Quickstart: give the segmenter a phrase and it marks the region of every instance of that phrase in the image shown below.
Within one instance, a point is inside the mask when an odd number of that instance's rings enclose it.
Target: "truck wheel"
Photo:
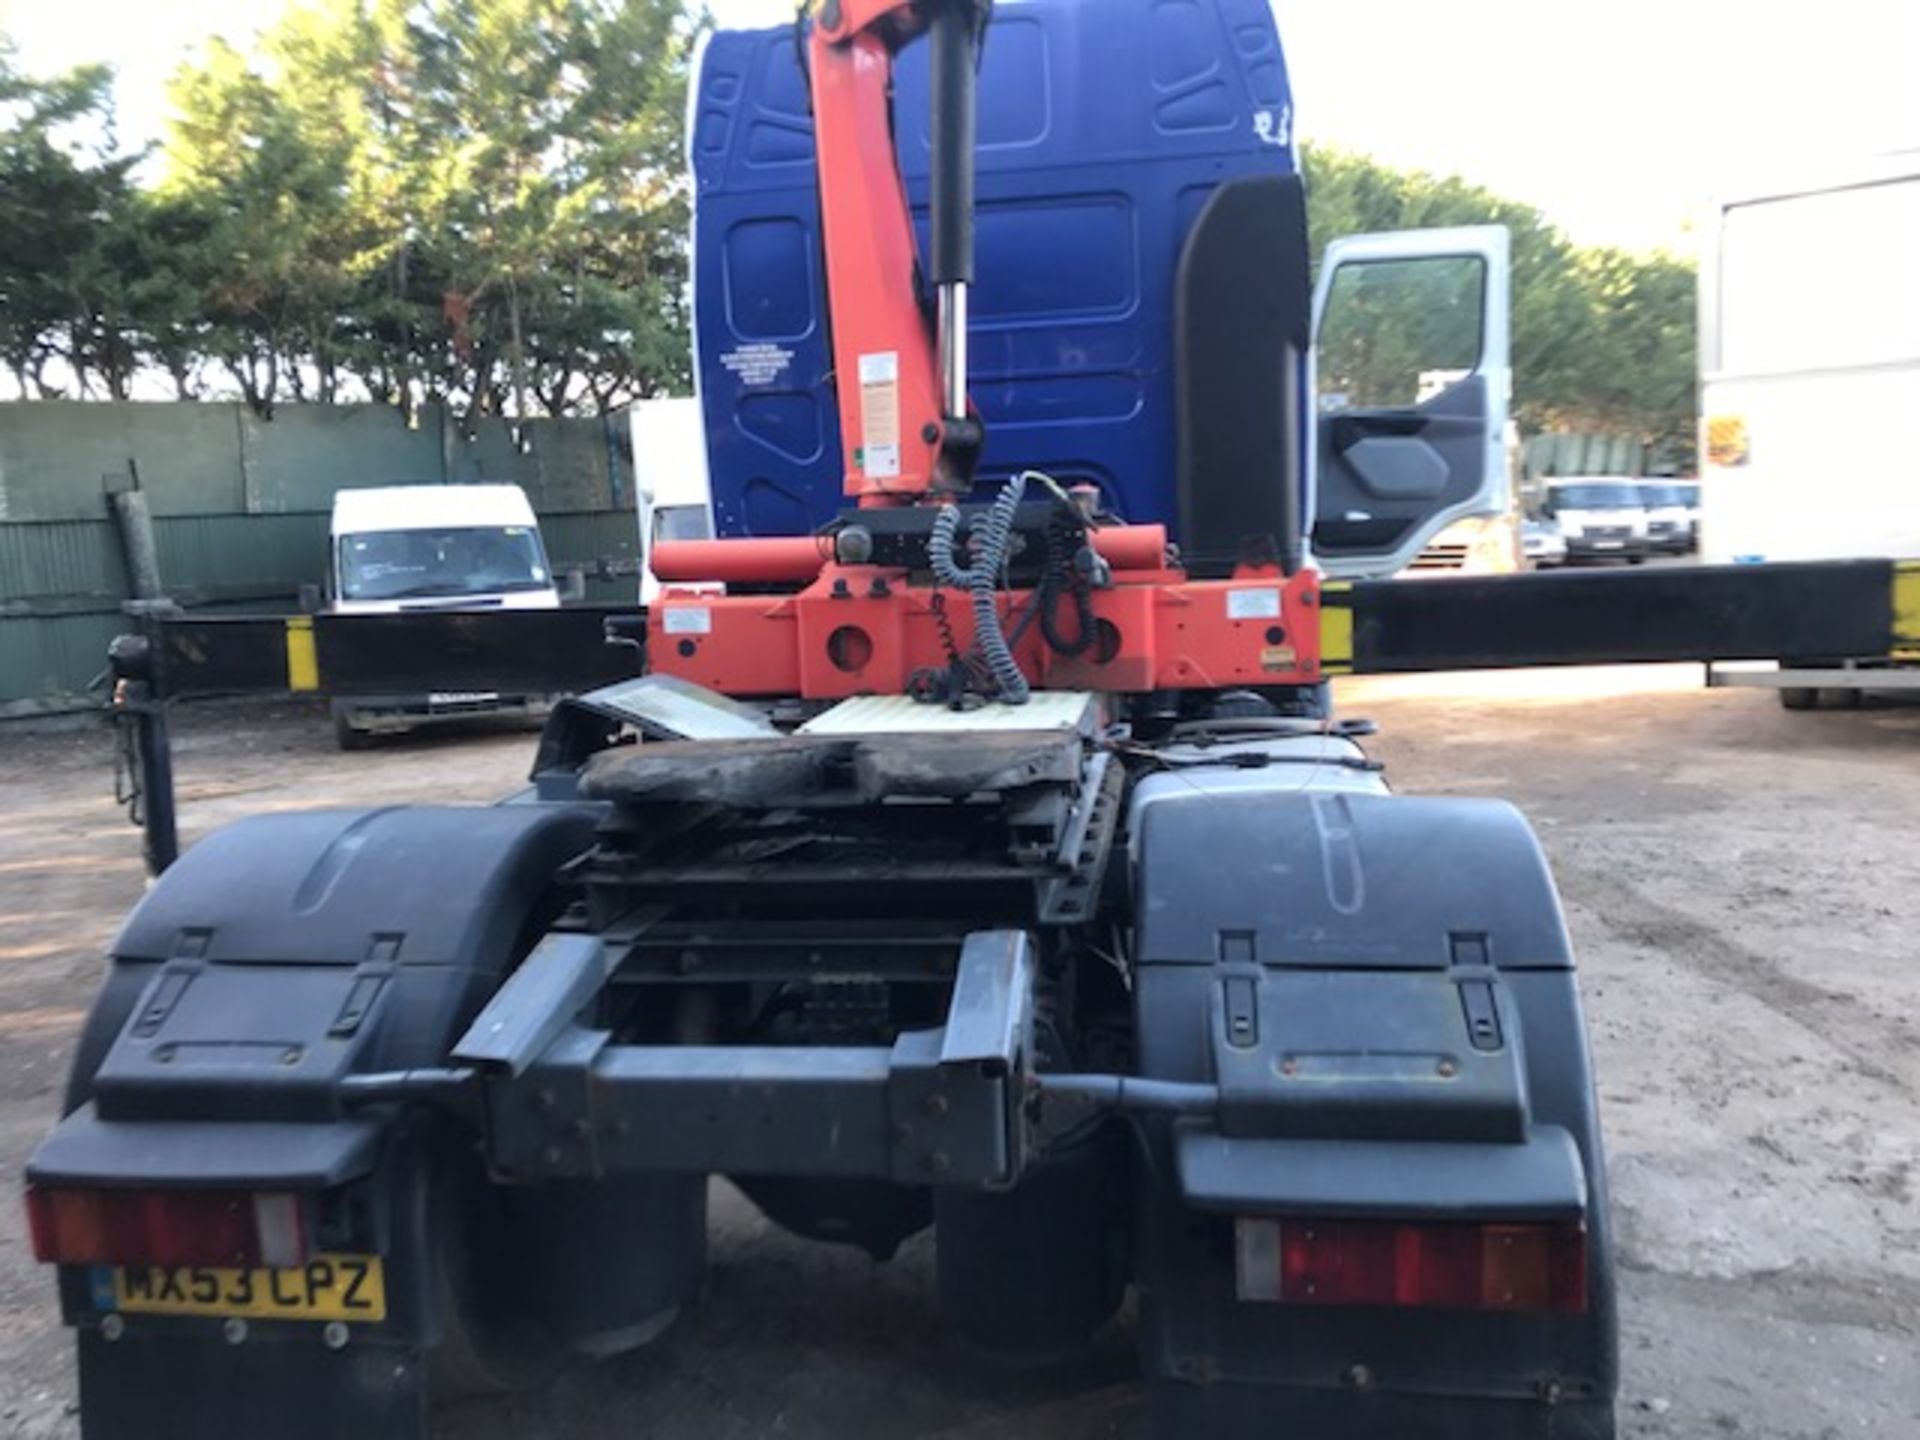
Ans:
[[[336,701],[331,708],[332,725],[337,747],[344,752],[362,751],[372,747],[375,739],[371,733],[354,725],[351,708]]]
[[[432,1246],[431,1267],[433,1295],[442,1315],[443,1339],[428,1355],[430,1390],[438,1401],[523,1391],[551,1377],[567,1357],[566,1341],[556,1326],[548,1324],[518,1257],[523,1254],[511,1203],[513,1191],[491,1184],[474,1161],[447,1142],[436,1158],[429,1184],[427,1235]]]
[[[935,1195],[936,1273],[942,1312],[968,1343],[995,1356],[1025,1364],[1053,1363],[1081,1351],[1118,1309],[1127,1283],[1129,1168],[1127,1131],[1108,1124],[1083,1141],[1046,1157],[1010,1192],[938,1190]]]
[[[1817,708],[1819,693],[1814,687],[1782,687],[1778,692],[1781,705],[1786,709],[1792,711],[1807,711]]]

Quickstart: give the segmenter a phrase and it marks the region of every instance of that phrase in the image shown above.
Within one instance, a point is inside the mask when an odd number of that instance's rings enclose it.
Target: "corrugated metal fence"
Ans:
[[[164,588],[183,605],[289,609],[301,585],[323,580],[330,499],[338,488],[408,483],[516,483],[533,499],[555,565],[632,565],[638,552],[626,417],[529,421],[516,437],[507,422],[484,419],[470,437],[435,406],[410,425],[398,411],[377,406],[285,408],[263,421],[242,404],[0,403],[0,713],[79,704],[89,680],[103,668],[105,645],[123,626],[120,607],[130,594],[126,565],[106,497],[138,483],[152,512]],[[589,581],[589,599],[615,602],[637,593],[632,577]]]

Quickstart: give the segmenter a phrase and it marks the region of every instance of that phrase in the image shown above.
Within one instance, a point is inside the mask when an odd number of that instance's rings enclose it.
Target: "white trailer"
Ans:
[[[1701,457],[1700,553],[1708,563],[1764,563],[1870,557],[1920,562],[1920,449],[1902,438],[1904,419],[1920,412],[1920,153],[1909,151],[1802,177],[1716,204],[1705,230],[1700,285]],[[1920,689],[1919,656],[1781,656],[1778,667],[1713,667],[1709,683],[1776,687],[1788,708],[1857,703],[1863,690]]]

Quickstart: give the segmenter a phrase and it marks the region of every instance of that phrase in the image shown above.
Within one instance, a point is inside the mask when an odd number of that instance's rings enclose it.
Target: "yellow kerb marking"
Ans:
[[[286,620],[286,647],[288,688],[293,691],[317,691],[320,687],[318,663],[312,616],[295,616]]]

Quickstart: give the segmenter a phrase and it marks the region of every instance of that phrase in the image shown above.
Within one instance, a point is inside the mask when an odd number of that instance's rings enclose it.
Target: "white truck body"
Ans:
[[[1920,558],[1920,454],[1898,440],[1900,419],[1920,411],[1920,169],[1920,152],[1907,152],[1722,201],[1710,217],[1701,270],[1702,556],[1708,562],[1741,563],[1862,557]]]
[[[1920,408],[1920,153],[1909,151],[1787,179],[1717,203],[1705,228],[1700,287],[1701,455],[1700,546],[1703,560],[1725,564],[1920,556],[1920,453],[1901,439],[1904,419]],[[1856,701],[1860,691],[1913,687],[1920,672],[1887,665],[1885,657],[1786,656],[1777,669],[1714,666],[1711,683],[1777,687],[1789,708],[1811,708],[1825,693],[1835,704]]]

